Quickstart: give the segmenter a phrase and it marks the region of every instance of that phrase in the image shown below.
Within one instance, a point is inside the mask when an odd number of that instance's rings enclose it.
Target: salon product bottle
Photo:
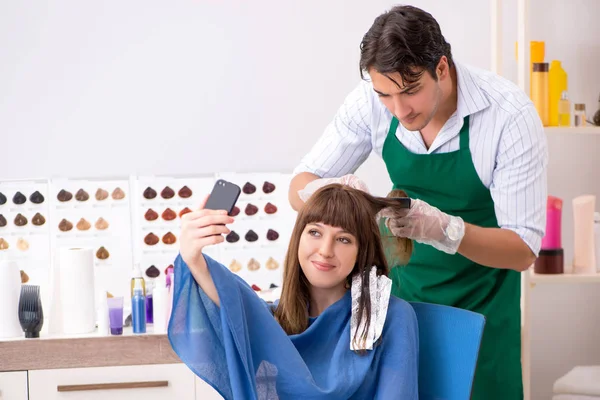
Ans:
[[[545,234],[543,238],[539,255],[534,264],[534,272],[541,274],[560,274],[564,272],[564,251],[562,247],[562,215],[563,199],[553,196],[547,196],[546,219],[546,225]]]
[[[549,71],[548,63],[545,62],[541,63],[533,63],[533,70],[531,78],[532,80],[532,87],[531,98],[542,122],[543,126],[548,126],[549,122],[549,88],[548,69]]]
[[[586,126],[586,116],[585,105],[586,104],[580,103],[574,105],[574,126],[578,127],[582,127]]]
[[[571,107],[567,92],[564,90],[558,104],[558,126],[567,127],[571,125],[571,115],[570,111]]]
[[[155,286],[153,290],[153,321],[154,333],[162,334],[166,333],[168,324],[167,315],[168,317],[168,299],[169,295],[164,276],[159,276],[155,282]]]
[[[549,126],[569,126],[567,125],[561,125],[560,116],[560,103],[564,95],[568,89],[567,73],[562,67],[561,62],[557,60],[553,60],[550,65],[548,76],[549,84],[548,83],[549,93]]]
[[[594,273],[596,269],[594,238],[594,217],[596,198],[594,195],[583,195],[573,199],[574,234],[573,238],[574,248],[573,273],[581,273],[585,274]]]
[[[593,121],[595,125],[600,127],[600,98],[599,96],[598,105],[598,109],[595,113],[593,119]]]
[[[137,284],[141,285],[142,293],[145,298],[146,294],[146,291],[145,282],[142,274],[140,265],[135,263],[134,267],[130,284],[131,293],[131,297],[133,297],[134,293],[134,288]]]
[[[142,282],[144,281],[135,280],[135,284],[133,292],[133,296],[131,301],[132,305],[132,319],[133,333],[138,334],[146,333],[146,328],[145,297],[143,293]]]

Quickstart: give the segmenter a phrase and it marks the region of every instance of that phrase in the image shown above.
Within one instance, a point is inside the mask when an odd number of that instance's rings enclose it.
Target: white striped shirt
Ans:
[[[459,133],[465,116],[470,115],[470,149],[476,171],[483,184],[490,190],[499,226],[516,232],[537,256],[545,229],[547,186],[546,170],[548,159],[546,138],[542,124],[534,106],[526,94],[510,81],[490,72],[455,63],[457,71],[458,98],[457,109],[442,128],[429,149],[427,149],[419,132],[406,130],[401,123],[395,135],[409,151],[418,154],[430,154],[456,151],[459,147]],[[324,133],[293,173],[310,172],[321,177],[337,177],[354,172],[365,161],[372,151],[381,157],[383,146],[393,116],[376,95],[370,81],[361,81],[357,87],[349,94]]]

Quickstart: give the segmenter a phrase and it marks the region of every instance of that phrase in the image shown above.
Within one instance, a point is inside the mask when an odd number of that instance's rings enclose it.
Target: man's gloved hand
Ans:
[[[327,185],[336,183],[346,185],[363,191],[369,193],[369,190],[365,182],[356,176],[351,174],[350,174],[337,178],[325,178],[317,179],[307,184],[305,188],[298,191],[299,196],[302,201],[306,202],[309,197],[315,192],[319,189]]]
[[[465,225],[463,220],[459,217],[449,215],[432,206],[421,200],[412,200],[410,209],[395,212],[389,209],[383,209],[378,216],[388,218],[386,224],[391,233],[395,236],[408,238],[424,244],[428,244],[439,250],[449,254],[456,254],[465,232]]]

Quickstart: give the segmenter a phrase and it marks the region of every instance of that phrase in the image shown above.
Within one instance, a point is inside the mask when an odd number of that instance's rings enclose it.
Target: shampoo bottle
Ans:
[[[141,280],[136,279],[133,290],[132,305],[132,317],[133,333],[138,334],[146,333],[146,311],[145,313],[146,306],[145,301],[145,297],[143,293],[143,279]]]

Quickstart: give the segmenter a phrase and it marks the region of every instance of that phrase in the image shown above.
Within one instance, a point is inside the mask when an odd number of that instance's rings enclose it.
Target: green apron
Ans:
[[[510,400],[523,398],[521,363],[520,312],[520,273],[513,270],[489,268],[475,263],[459,254],[449,255],[430,246],[415,242],[414,249],[408,265],[390,269],[394,294],[406,300],[443,304],[474,311],[485,315],[486,321],[472,393],[472,400]],[[490,192],[481,181],[474,167],[469,146],[469,117],[466,116],[460,132],[460,149],[454,152],[435,154],[415,154],[406,149],[396,136],[399,121],[394,117],[383,147],[382,155],[395,189],[404,190],[409,197],[422,200],[448,214],[462,217],[465,222],[484,227],[498,227],[493,201]]]

